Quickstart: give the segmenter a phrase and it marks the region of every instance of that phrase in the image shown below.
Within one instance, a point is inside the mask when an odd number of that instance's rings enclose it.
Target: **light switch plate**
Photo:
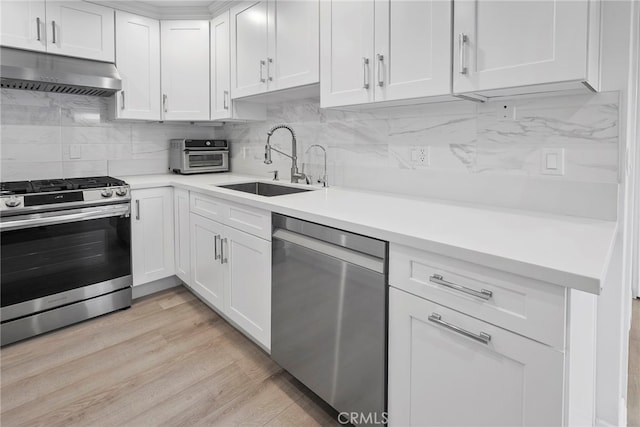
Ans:
[[[69,146],[69,159],[81,159],[82,157],[82,146],[77,144],[75,144]]]
[[[552,175],[565,175],[565,169],[564,148],[543,148],[541,152],[541,174]]]

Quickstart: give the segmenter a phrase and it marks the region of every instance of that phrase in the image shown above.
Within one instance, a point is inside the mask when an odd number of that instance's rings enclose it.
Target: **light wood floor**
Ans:
[[[118,312],[3,348],[1,352],[0,421],[3,427],[26,425],[59,426],[83,425],[92,426],[218,425],[289,426],[338,425],[335,419],[336,414],[296,380],[273,363],[266,354],[183,288],[176,288],[136,301],[131,309]]]
[[[634,299],[632,305],[632,326],[630,334],[629,349],[629,369],[628,392],[627,398],[628,400],[628,427],[640,427],[640,299]]]

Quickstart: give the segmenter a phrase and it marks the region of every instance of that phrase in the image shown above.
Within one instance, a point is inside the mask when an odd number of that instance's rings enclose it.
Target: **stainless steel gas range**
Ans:
[[[0,183],[0,290],[1,346],[113,311],[131,306],[131,271],[130,206],[131,202],[129,187],[124,181],[106,176],[98,177]]]

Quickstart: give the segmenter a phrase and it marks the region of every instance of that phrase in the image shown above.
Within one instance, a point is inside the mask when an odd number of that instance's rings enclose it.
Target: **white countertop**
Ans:
[[[185,176],[167,174],[118,177],[129,183],[132,189],[172,186],[197,192],[346,230],[456,258],[535,279],[596,294],[600,293],[610,260],[617,227],[616,222],[497,208],[483,207],[341,188],[318,188],[314,191],[274,197],[264,197],[216,187],[221,184],[259,180],[269,182],[273,181],[259,177],[229,173]],[[282,185],[294,185],[281,181]]]

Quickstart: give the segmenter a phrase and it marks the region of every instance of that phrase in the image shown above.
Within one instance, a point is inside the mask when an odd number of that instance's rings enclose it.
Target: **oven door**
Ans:
[[[203,150],[197,151],[189,150],[184,152],[185,160],[185,170],[189,172],[201,172],[228,171],[228,151],[211,151]]]
[[[131,286],[130,203],[6,217],[1,218],[0,229],[1,320],[5,321],[71,303]]]

